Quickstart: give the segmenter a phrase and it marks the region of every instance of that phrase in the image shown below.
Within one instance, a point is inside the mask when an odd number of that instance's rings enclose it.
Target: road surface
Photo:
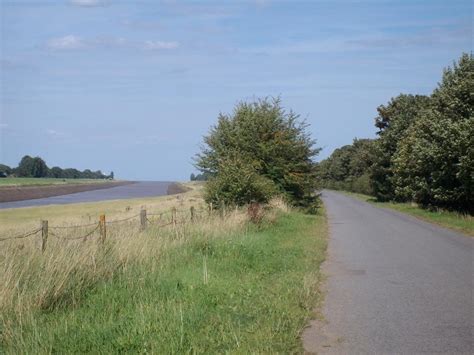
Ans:
[[[329,216],[330,234],[328,257],[323,268],[328,278],[326,282],[326,299],[323,307],[324,321],[313,321],[303,335],[305,350],[310,353],[331,354],[415,354],[423,353],[473,354],[474,305],[473,300],[473,245],[474,239],[390,210],[379,208],[339,193],[323,191],[323,200]]]
[[[65,195],[37,199],[18,201],[0,203],[0,209],[7,208],[29,207],[56,204],[66,204],[86,202],[95,202],[99,201],[121,199],[138,198],[158,196],[166,195],[169,187],[173,182],[163,182],[149,181],[147,182],[137,182],[132,184],[117,186],[109,188],[82,192]]]

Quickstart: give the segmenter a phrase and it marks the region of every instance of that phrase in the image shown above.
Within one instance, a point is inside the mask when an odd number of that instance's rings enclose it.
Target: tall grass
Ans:
[[[34,353],[55,352],[161,352],[289,351],[300,350],[299,334],[309,316],[317,298],[318,266],[324,255],[325,229],[323,216],[311,217],[273,207],[259,227],[249,223],[246,211],[236,210],[229,212],[224,218],[217,216],[166,228],[150,227],[141,233],[136,223],[111,225],[107,241],[103,246],[94,239],[71,241],[51,238],[43,255],[34,246],[12,242],[0,250],[0,318],[1,325],[0,346],[9,353],[28,352]]]

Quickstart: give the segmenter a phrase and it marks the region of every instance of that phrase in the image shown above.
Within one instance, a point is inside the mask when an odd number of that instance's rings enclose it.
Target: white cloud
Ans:
[[[143,47],[144,49],[149,50],[154,50],[171,49],[175,49],[179,47],[179,43],[174,41],[169,42],[161,41],[154,41],[148,40],[144,42]]]
[[[88,39],[79,37],[74,35],[68,35],[66,36],[50,39],[46,44],[47,48],[54,50],[75,50],[97,48],[102,49],[127,48],[131,49],[154,50],[169,50],[179,48],[179,43],[175,41],[155,41],[151,40],[141,41],[133,41],[120,37],[97,37]]]
[[[51,39],[47,42],[47,46],[52,49],[59,50],[68,50],[81,49],[86,47],[86,44],[84,40],[79,37],[72,35],[67,35],[67,36],[56,38]]]
[[[70,0],[71,4],[78,6],[85,7],[95,7],[105,5],[105,1],[101,0]]]

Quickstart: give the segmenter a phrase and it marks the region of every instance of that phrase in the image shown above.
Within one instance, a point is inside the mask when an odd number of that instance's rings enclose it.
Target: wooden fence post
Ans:
[[[221,219],[222,218],[226,217],[225,216],[225,213],[226,209],[225,202],[223,201],[222,200],[219,211]]]
[[[145,230],[147,226],[147,216],[146,211],[145,209],[141,209],[140,214],[140,227],[141,231]]]
[[[101,214],[103,215],[100,215],[100,219],[99,223],[100,227],[100,234],[101,240],[100,238],[102,245],[105,241],[106,237],[106,221],[105,214]]]
[[[46,220],[42,220],[41,223],[41,251],[44,252],[46,248],[46,245],[48,237],[48,221]]]
[[[194,206],[191,206],[190,209],[191,218],[191,222],[194,222],[195,218],[195,211]]]

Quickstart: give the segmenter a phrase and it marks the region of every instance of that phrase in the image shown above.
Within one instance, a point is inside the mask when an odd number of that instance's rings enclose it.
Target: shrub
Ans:
[[[252,201],[265,202],[276,192],[283,194],[288,202],[297,206],[310,206],[317,198],[315,192],[317,183],[313,158],[319,153],[319,149],[314,147],[315,141],[311,139],[307,129],[308,125],[292,112],[286,112],[282,107],[279,99],[263,99],[250,103],[240,102],[231,115],[220,114],[217,124],[204,139],[204,146],[196,158],[196,167],[203,173],[211,177],[208,185],[206,199],[210,201],[222,201],[228,204],[240,204]]]
[[[210,179],[206,185],[205,190],[205,199],[207,203],[211,203],[216,206],[229,205],[236,205],[241,206],[252,202],[263,203],[268,203],[272,197],[276,195],[278,190],[274,183],[269,179],[264,176],[258,174],[250,162],[247,162],[237,156],[225,159],[221,162],[219,168],[219,174]]]

